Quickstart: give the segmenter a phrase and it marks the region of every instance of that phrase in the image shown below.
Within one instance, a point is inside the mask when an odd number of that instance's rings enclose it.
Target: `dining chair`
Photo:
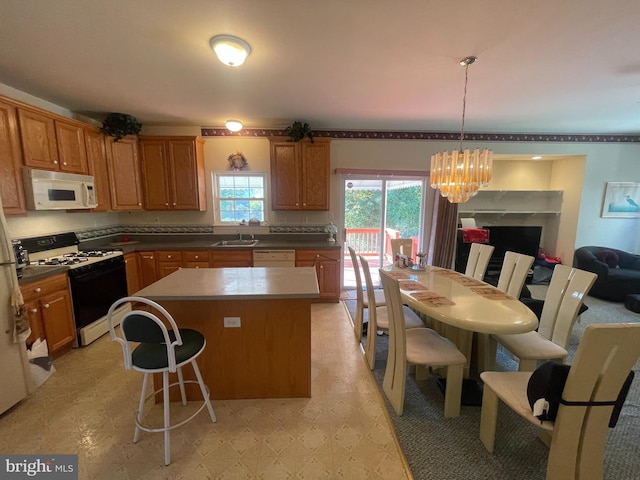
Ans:
[[[392,277],[387,271],[380,269],[380,276],[387,302],[389,325],[389,343],[387,361],[383,382],[383,390],[398,415],[403,413],[407,371],[407,364],[416,365],[416,379],[423,379],[428,373],[427,367],[446,367],[446,382],[444,404],[444,417],[457,417],[460,413],[463,374],[466,358],[453,343],[433,330],[425,327],[407,329],[405,323],[401,295],[398,280]]]
[[[376,334],[389,331],[388,309],[386,305],[378,306],[375,299],[374,290],[368,261],[362,256],[359,257],[361,263],[363,276],[365,280],[366,291],[368,298],[368,332],[365,347],[365,358],[371,370],[375,369],[376,343]],[[403,311],[405,327],[410,328],[424,327],[425,326],[420,317],[412,310],[408,306],[403,305]]]
[[[358,261],[354,247],[348,246],[349,251],[353,266],[356,283],[356,313],[354,321],[354,331],[357,341],[361,340],[363,332],[364,316],[365,309],[369,309],[369,303],[368,296],[364,296],[364,290]],[[375,304],[378,306],[382,306],[386,304],[383,290],[378,289],[374,290],[375,300]],[[375,329],[371,334],[376,334]]]
[[[613,402],[617,400],[629,373],[640,356],[640,324],[621,324],[591,324],[586,327],[567,378],[555,421],[540,421],[532,412],[527,394],[527,388],[532,372],[484,372],[480,374],[484,385],[480,425],[480,439],[489,453],[494,451],[497,418],[500,400],[515,412],[539,428],[539,438],[549,446],[546,480],[563,480],[567,479],[586,480],[602,479],[604,458],[609,422],[616,419]],[[561,402],[606,402],[608,405],[569,405]]]
[[[531,256],[511,251],[507,251],[504,258],[501,269],[497,285],[497,288],[516,298],[519,298],[527,276],[535,259]]]
[[[392,258],[395,259],[396,255],[404,255],[414,261],[413,242],[412,238],[397,238],[390,240],[392,252]]]
[[[469,255],[465,270],[465,275],[479,280],[483,280],[488,266],[489,261],[494,250],[494,247],[488,244],[472,243],[470,249]]]
[[[517,299],[519,298],[527,276],[530,269],[534,261],[535,257],[511,251],[506,251],[497,284],[497,288]],[[477,333],[477,362],[479,371],[484,371],[488,365],[494,366],[495,360],[496,349],[490,345],[491,340],[489,334]],[[494,356],[491,360],[486,358],[486,354]]]
[[[588,292],[598,276],[594,273],[558,264],[555,268],[548,288],[539,324],[538,330],[525,333],[504,335],[493,334],[490,343],[489,357],[488,361],[495,362],[495,355],[497,343],[499,343],[519,359],[519,371],[534,371],[539,360],[557,360],[563,363],[567,355],[567,345],[584,297]]]
[[[179,329],[171,315],[161,305],[146,298],[132,296],[122,298],[113,303],[108,312],[107,316],[111,338],[122,346],[125,369],[143,372],[144,374],[139,404],[135,419],[135,429],[133,442],[137,443],[141,432],[164,432],[165,466],[170,464],[170,431],[185,424],[196,416],[206,407],[212,421],[216,423],[216,417],[209,398],[210,392],[203,379],[195,359],[203,352],[206,345],[206,338],[199,332],[192,329]],[[203,399],[202,405],[187,418],[171,426],[170,409],[169,388],[179,386],[182,404],[187,406],[185,387],[186,383],[198,383]],[[143,414],[146,401],[162,392],[164,420],[163,426],[154,428],[143,425]],[[112,317],[117,308],[127,303],[131,304],[133,309],[123,316],[120,323],[120,336],[116,331]],[[149,379],[153,373],[162,373],[162,388],[147,395]],[[183,380],[182,367],[187,364],[192,365],[197,380]],[[169,372],[177,373],[178,382],[169,384]]]

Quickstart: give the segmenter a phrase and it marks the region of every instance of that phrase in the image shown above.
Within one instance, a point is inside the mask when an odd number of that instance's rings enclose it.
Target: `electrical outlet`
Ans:
[[[227,328],[237,328],[241,327],[241,318],[239,317],[224,317],[224,327]]]

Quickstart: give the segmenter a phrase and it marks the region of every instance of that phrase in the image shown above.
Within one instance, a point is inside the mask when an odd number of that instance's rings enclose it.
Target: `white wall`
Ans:
[[[489,148],[499,155],[563,155],[569,157],[554,163],[549,173],[549,165],[521,162],[505,165],[501,161],[496,163],[495,179],[489,189],[517,183],[521,188],[536,183],[545,177],[550,178],[548,188],[564,190],[563,212],[559,229],[560,235],[556,254],[568,260],[574,247],[585,245],[602,245],[640,253],[640,219],[600,218],[600,212],[606,181],[640,181],[640,143],[512,142],[486,142],[466,141],[464,146],[470,148]],[[272,212],[269,220],[273,223],[326,223],[340,218],[340,179],[333,173],[336,168],[357,168],[427,170],[431,155],[439,151],[456,149],[459,142],[449,141],[333,139],[331,150],[331,212]],[[115,214],[73,214],[49,212],[31,212],[25,217],[8,217],[10,234],[15,237],[27,236],[117,223],[152,223],[171,224],[212,223],[213,212],[201,212],[138,212]],[[227,169],[227,156],[240,149],[247,158],[251,169],[268,171],[269,159],[269,143],[267,138],[243,137],[210,137],[205,140],[205,165],[208,180],[212,170]],[[67,110],[0,84],[0,93],[16,99],[71,116]],[[144,127],[143,134],[161,134],[196,135],[200,133],[200,127]],[[207,181],[207,198],[211,198],[211,182]],[[429,189],[429,203],[434,193]]]

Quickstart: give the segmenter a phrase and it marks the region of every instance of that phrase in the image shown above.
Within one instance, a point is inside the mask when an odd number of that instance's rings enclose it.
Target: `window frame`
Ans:
[[[262,178],[263,184],[263,190],[264,194],[262,199],[264,212],[264,222],[268,222],[269,208],[269,190],[268,173],[264,171],[212,171],[212,185],[214,217],[214,225],[225,226],[237,225],[237,222],[222,221],[221,208],[221,201],[229,199],[220,195],[220,177],[229,177],[233,176],[242,177],[255,177]]]

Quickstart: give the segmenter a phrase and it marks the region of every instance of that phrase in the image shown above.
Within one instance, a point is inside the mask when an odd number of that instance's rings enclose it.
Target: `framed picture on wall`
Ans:
[[[620,218],[636,218],[640,217],[640,183],[634,182],[607,182],[606,185],[601,217]]]

